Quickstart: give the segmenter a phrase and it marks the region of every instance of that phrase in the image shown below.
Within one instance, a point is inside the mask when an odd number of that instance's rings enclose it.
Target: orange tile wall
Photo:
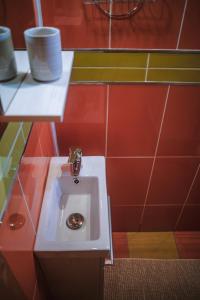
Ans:
[[[10,28],[12,33],[13,43],[15,48],[25,48],[25,45],[23,33],[25,29],[35,26],[35,19],[34,14],[33,1],[31,0],[0,0],[0,26],[6,26]]]
[[[113,231],[151,231],[200,230],[200,221],[199,217],[200,209],[200,125],[199,117],[200,107],[200,86],[137,85],[71,85],[69,92],[64,121],[56,125],[60,155],[67,155],[69,146],[77,146],[83,148],[83,155],[105,155],[107,165],[107,179],[108,191],[111,198]]]
[[[70,87],[64,122],[56,125],[60,155],[67,155],[69,145],[82,147],[84,155],[105,155],[107,163],[107,184],[112,203],[112,215],[113,231],[195,230],[200,229],[199,215],[200,211],[200,172],[199,168],[200,158],[200,125],[199,121],[200,101],[200,87],[127,85],[75,85]],[[174,49],[200,49],[200,41],[197,37],[197,30],[200,26],[200,2],[196,0],[164,0],[158,0],[153,4],[149,3],[131,20],[110,22],[92,5],[83,6],[82,1],[42,0],[43,13],[45,25],[60,27],[62,35],[62,44],[64,48],[73,48]],[[0,228],[0,248],[19,284],[28,299],[43,299],[43,293],[38,287],[33,255],[33,248],[49,161],[49,157],[55,155],[50,128],[50,124],[35,123],[33,127],[11,196],[11,200],[3,224]],[[16,48],[24,47],[23,30],[35,25],[33,14],[33,5],[26,0],[0,0],[0,23],[12,28],[14,44]],[[14,231],[8,227],[9,217],[14,213],[22,214],[26,221],[21,229]],[[19,17],[22,11],[27,11],[23,18]]]
[[[9,200],[9,204],[4,217],[2,225],[0,227],[0,250],[7,262],[20,287],[28,300],[37,299],[43,300],[43,291],[39,289],[37,279],[35,262],[34,261],[33,252],[34,244],[43,196],[44,189],[46,181],[50,157],[55,156],[55,152],[51,132],[51,127],[49,123],[35,123],[32,128],[28,143],[21,161],[17,176]],[[13,214],[17,214],[23,217],[25,221],[24,225],[20,229],[12,230],[9,225],[10,223],[10,218]]]
[[[166,0],[146,1],[141,10],[133,18],[121,21],[117,20],[110,21],[92,4],[83,4],[83,0],[70,1],[56,0],[41,0],[42,6],[44,12],[44,24],[50,26],[55,26],[61,29],[62,37],[62,43],[64,48],[95,48],[150,49],[200,49],[200,39],[197,38],[196,31],[200,26],[200,20],[199,16],[200,8],[200,2],[197,0],[175,0],[177,1]],[[122,5],[126,6],[128,4],[114,3],[112,8],[117,14],[119,9],[123,9]]]

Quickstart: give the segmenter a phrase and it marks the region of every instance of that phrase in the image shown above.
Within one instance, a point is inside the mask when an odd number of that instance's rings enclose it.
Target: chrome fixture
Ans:
[[[79,182],[79,180],[76,176],[73,180],[75,184],[78,184]]]
[[[70,148],[69,151],[68,165],[69,163],[70,165],[70,172],[72,176],[78,176],[80,172],[81,164],[82,154],[82,150],[80,148],[76,148],[74,149]]]
[[[81,228],[84,222],[84,218],[83,215],[82,215],[79,213],[73,213],[67,218],[66,223],[67,227],[73,230],[75,230]]]
[[[154,2],[157,0],[83,0],[85,4],[95,4],[98,9],[106,16],[111,19],[121,20],[129,18],[133,16],[140,11],[140,10],[145,2]],[[120,4],[117,7],[116,4]]]

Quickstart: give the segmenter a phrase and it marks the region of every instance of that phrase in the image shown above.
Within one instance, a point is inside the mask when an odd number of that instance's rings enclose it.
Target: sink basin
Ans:
[[[61,176],[57,181],[54,188],[55,188],[54,192],[58,199],[57,205],[59,204],[59,209],[55,210],[57,213],[56,218],[52,222],[51,229],[56,227],[57,231],[55,237],[59,241],[78,241],[95,240],[99,239],[100,235],[99,201],[98,178],[96,177],[84,177],[82,176],[78,178],[79,184],[74,183],[73,177],[69,176]],[[69,216],[74,213],[79,213],[84,219],[80,228],[73,230],[67,227],[66,222]],[[51,234],[52,230],[48,230],[49,232],[49,237],[51,240]]]
[[[76,178],[67,174],[62,174],[61,170],[61,166],[67,162],[68,157],[55,157],[51,159],[48,177],[41,212],[35,246],[35,251],[110,251],[110,239],[109,224],[107,194],[105,171],[105,157],[82,157],[82,165],[79,176]]]

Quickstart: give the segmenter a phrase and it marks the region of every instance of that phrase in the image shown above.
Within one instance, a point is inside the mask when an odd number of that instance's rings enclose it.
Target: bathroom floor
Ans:
[[[184,232],[113,232],[113,238],[114,258],[137,258],[170,259],[176,258],[185,259],[200,259],[200,231],[188,231]]]

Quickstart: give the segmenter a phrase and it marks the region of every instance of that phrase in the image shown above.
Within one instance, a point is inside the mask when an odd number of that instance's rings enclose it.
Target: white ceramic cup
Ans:
[[[36,27],[27,29],[24,33],[26,45],[28,52],[29,61],[31,70],[32,77],[36,80],[41,81],[53,81],[59,79],[62,73],[62,58],[61,45],[60,30],[56,28],[52,27]]]
[[[12,40],[11,33],[10,29],[6,27],[0,26],[0,81],[4,81],[9,80],[13,78],[17,75],[17,70],[14,52]]]

